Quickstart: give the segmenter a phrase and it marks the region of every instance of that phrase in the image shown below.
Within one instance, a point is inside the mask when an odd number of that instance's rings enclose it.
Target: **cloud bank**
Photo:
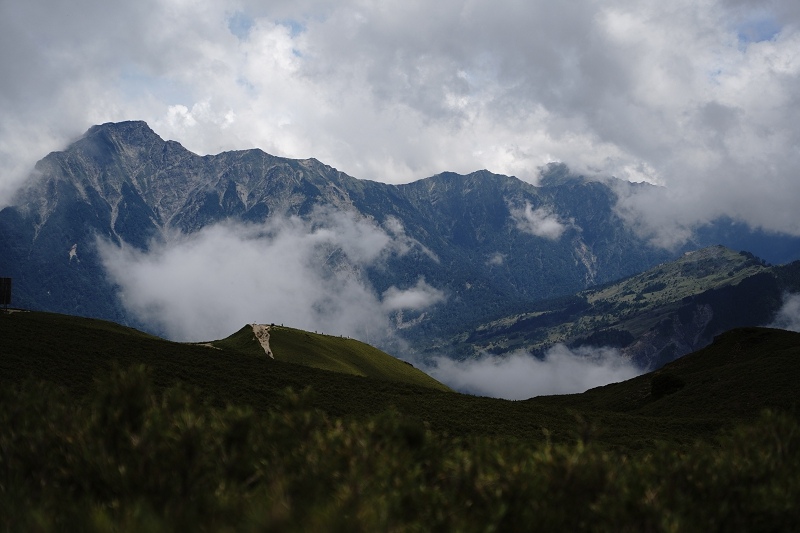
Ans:
[[[444,302],[446,298],[444,291],[439,290],[425,282],[424,278],[420,278],[415,286],[405,290],[399,289],[393,286],[386,290],[382,295],[382,308],[388,311],[411,310],[423,310],[436,304]]]
[[[792,294],[788,293],[784,295],[783,304],[781,308],[778,312],[773,322],[768,326],[792,331],[800,332],[800,294]]]
[[[665,185],[665,196],[626,195],[620,210],[640,231],[663,243],[680,238],[694,227],[720,214],[768,230],[800,235],[800,221],[794,214],[800,193],[800,53],[800,7],[796,0],[761,2],[723,0],[662,2],[626,0],[555,2],[413,2],[201,0],[146,0],[113,5],[97,0],[66,2],[0,2],[0,205],[4,205],[37,159],[64,146],[94,123],[143,118],[161,135],[200,153],[257,147],[279,156],[315,157],[360,178],[402,183],[448,170],[464,173],[483,168],[536,182],[540,165],[560,160],[576,171]]]
[[[190,235],[176,235],[163,244],[155,244],[146,252],[101,241],[97,243],[108,275],[120,288],[119,295],[125,307],[142,320],[165,331],[171,339],[198,341],[225,337],[248,323],[279,323],[308,330],[349,336],[380,344],[393,337],[388,317],[391,311],[408,309],[421,310],[444,300],[444,294],[421,279],[414,286],[403,288],[391,287],[381,296],[377,295],[364,274],[365,269],[409,249],[407,242],[395,238],[373,223],[347,213],[322,210],[315,213],[309,221],[296,218],[276,219],[260,225],[225,223],[212,226]]]
[[[436,379],[459,391],[471,394],[516,400],[545,395],[580,393],[592,388],[633,378],[644,373],[615,349],[582,347],[572,351],[561,343],[551,348],[541,360],[525,352],[515,352],[502,356],[484,356],[479,359],[460,361],[439,357],[427,371]]]
[[[529,202],[526,202],[525,208],[510,208],[511,218],[515,222],[517,229],[526,233],[551,240],[558,240],[566,230],[567,226],[561,222],[558,216],[553,213],[546,207],[540,207],[534,210]]]

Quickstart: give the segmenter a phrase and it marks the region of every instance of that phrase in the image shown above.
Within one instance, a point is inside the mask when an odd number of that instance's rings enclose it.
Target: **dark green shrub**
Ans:
[[[682,378],[668,372],[662,372],[654,375],[651,379],[651,395],[653,399],[659,399],[663,397],[674,393],[682,389],[686,384]]]

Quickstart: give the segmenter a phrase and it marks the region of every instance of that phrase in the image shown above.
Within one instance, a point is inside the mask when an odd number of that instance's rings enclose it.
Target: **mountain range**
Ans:
[[[272,156],[257,149],[199,156],[175,142],[163,140],[142,121],[96,125],[62,151],[51,153],[38,162],[30,179],[0,215],[0,275],[14,278],[14,302],[16,306],[108,319],[164,335],[163,325],[135,311],[120,296],[120,280],[110,277],[97,243],[143,252],[222,223],[254,225],[295,218],[314,226],[325,212],[347,213],[396,243],[380,262],[359,262],[336,250],[325,250],[319,262],[328,274],[358,280],[383,297],[423,287],[436,296],[429,305],[401,304],[386,306],[396,332],[417,350],[449,344],[472,334],[464,328],[538,311],[535,306],[633,276],[702,246],[721,243],[737,250],[739,244],[757,242],[762,256],[771,261],[796,258],[800,252],[800,239],[763,235],[724,219],[707,227],[681,250],[664,250],[641,238],[616,212],[616,189],[649,185],[577,176],[561,163],[544,167],[538,186],[484,170],[465,175],[446,172],[408,184],[392,185],[352,177],[314,159],[295,160]],[[474,333],[480,337],[493,326],[478,326]],[[256,317],[270,323],[274,317]]]
[[[469,357],[484,352],[499,354],[520,350],[541,356],[556,343],[564,343],[574,348],[584,346],[616,348],[640,367],[652,369],[707,346],[717,336],[733,328],[769,324],[782,306],[786,294],[800,291],[800,261],[774,267],[748,252],[739,252],[717,245],[686,253],[678,259],[660,264],[642,273],[568,296],[536,303],[523,312],[472,325],[459,335],[429,349],[438,353],[446,352],[457,358]]]

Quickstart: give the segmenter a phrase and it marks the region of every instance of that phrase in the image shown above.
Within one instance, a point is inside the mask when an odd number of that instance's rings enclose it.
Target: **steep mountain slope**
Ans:
[[[517,304],[565,294],[643,270],[669,257],[667,252],[648,246],[623,224],[614,211],[615,198],[609,186],[583,179],[561,179],[564,167],[549,168],[553,178],[538,188],[514,178],[482,171],[466,176],[445,173],[407,185],[395,186],[352,178],[315,160],[293,160],[274,157],[255,149],[201,157],[190,152],[177,143],[160,139],[143,121],[95,126],[64,151],[51,153],[36,165],[36,175],[10,206],[0,211],[0,272],[15,279],[15,300],[18,306],[107,318],[141,326],[117,298],[113,286],[107,279],[95,245],[98,238],[123,246],[147,250],[153,242],[165,242],[175,232],[192,233],[219,221],[260,222],[278,217],[297,216],[310,219],[320,206],[348,211],[405,240],[406,250],[389,258],[386,265],[361,271],[337,258],[332,267],[369,280],[378,295],[393,286],[406,288],[420,278],[446,294],[448,304],[428,311],[423,318],[419,312],[395,316],[398,326],[414,325],[416,339],[458,327],[466,317],[487,316]]]
[[[16,306],[110,319],[165,336],[166,326],[126,306],[102,262],[97,245],[101,240],[123,249],[151,250],[159,243],[173,243],[178,235],[193,234],[216,223],[259,224],[297,216],[316,228],[322,212],[347,212],[393,241],[393,251],[373,264],[358,264],[334,249],[321,251],[317,267],[331,275],[351,279],[379,297],[392,289],[407,290],[422,280],[437,293],[436,304],[421,308],[388,306],[384,311],[406,342],[417,349],[445,345],[468,324],[484,324],[497,317],[549,310],[534,303],[569,295],[641,272],[674,257],[673,253],[652,246],[625,224],[615,211],[617,187],[650,187],[644,184],[628,185],[614,180],[594,181],[571,174],[564,165],[551,165],[543,170],[540,187],[482,170],[465,176],[448,172],[400,186],[355,179],[314,159],[296,160],[275,157],[255,149],[199,157],[172,141],[164,141],[142,121],[97,125],[63,151],[51,153],[37,164],[34,174],[9,207],[0,210],[0,275],[14,278],[14,302]],[[704,239],[724,238],[723,242],[750,242],[759,235],[732,222],[721,221],[699,233],[691,246],[704,244]],[[800,249],[797,239],[760,236],[760,247],[781,247],[780,257],[790,257]],[[661,361],[699,345],[685,341],[670,355],[658,355],[668,343],[647,350],[646,361]],[[589,333],[584,319],[570,335]],[[630,325],[631,334],[652,329]],[[596,327],[611,327],[612,322],[599,320]],[[261,321],[275,320],[275,316],[252,317]],[[494,349],[489,343],[477,339],[479,346]],[[520,344],[498,343],[497,348]]]
[[[716,335],[735,327],[764,325],[770,322],[781,305],[783,292],[800,290],[800,263],[771,268],[748,252],[737,253],[720,245],[687,253],[682,257],[626,279],[568,297],[539,303],[524,312],[471,327],[453,340],[450,346],[443,345],[433,349],[443,349],[456,356],[465,357],[480,351],[499,353],[522,349],[539,355],[555,343],[616,347],[644,368],[656,368],[685,354],[708,345]]]

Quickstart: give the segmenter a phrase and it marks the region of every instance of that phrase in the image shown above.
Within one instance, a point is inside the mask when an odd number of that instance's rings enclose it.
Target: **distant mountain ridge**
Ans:
[[[524,312],[506,316],[481,324],[472,324],[447,344],[431,347],[433,351],[445,351],[458,358],[465,358],[484,351],[499,354],[521,349],[540,356],[556,342],[574,346],[614,347],[643,368],[655,369],[684,355],[708,346],[718,334],[737,327],[767,325],[772,321],[783,302],[783,294],[800,291],[800,262],[773,267],[748,252],[736,252],[721,246],[714,246],[691,252],[636,275],[570,296],[534,304]]]
[[[108,319],[150,330],[122,304],[104,269],[95,245],[97,238],[143,250],[177,232],[191,234],[218,222],[258,223],[289,215],[310,219],[318,208],[346,211],[384,228],[394,226],[416,246],[389,259],[384,267],[359,269],[347,264],[340,265],[369,281],[378,295],[392,287],[409,287],[419,278],[446,295],[446,303],[422,312],[396,313],[395,321],[418,346],[458,333],[465,323],[507,314],[544,299],[564,296],[646,270],[673,257],[673,253],[653,246],[628,227],[615,211],[616,197],[611,182],[595,181],[571,174],[563,164],[544,168],[540,186],[483,170],[465,176],[447,172],[401,186],[354,178],[314,159],[297,160],[272,156],[257,149],[198,156],[176,142],[163,140],[141,120],[95,126],[63,151],[53,152],[37,163],[34,175],[9,206],[0,211],[0,274],[14,278],[16,306]]]

